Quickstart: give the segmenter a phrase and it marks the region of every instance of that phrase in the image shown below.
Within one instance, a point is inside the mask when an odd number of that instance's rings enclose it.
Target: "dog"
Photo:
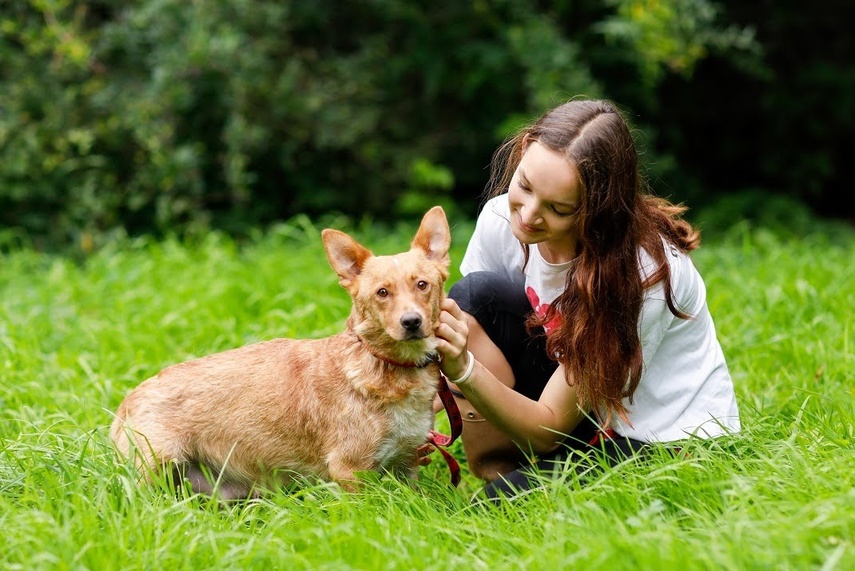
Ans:
[[[438,205],[425,214],[408,252],[378,257],[345,233],[330,229],[322,231],[322,240],[329,263],[352,298],[352,309],[344,332],[322,339],[273,339],[170,366],[138,386],[120,403],[109,433],[122,457],[132,459],[146,481],[165,468],[188,480],[194,492],[215,495],[227,500],[251,497],[264,490],[303,480],[335,481],[348,490],[358,489],[357,473],[365,471],[389,472],[415,478],[417,471],[417,448],[424,443],[435,418],[433,406],[440,378],[434,334],[449,272],[450,229],[444,211]]]

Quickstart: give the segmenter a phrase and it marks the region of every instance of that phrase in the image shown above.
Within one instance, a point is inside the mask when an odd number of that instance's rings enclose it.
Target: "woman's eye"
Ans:
[[[380,288],[377,292],[377,296],[383,298],[387,297],[389,294],[388,290],[385,288]]]
[[[421,280],[417,282],[417,288],[422,291],[425,291],[428,287],[429,284],[425,281]]]

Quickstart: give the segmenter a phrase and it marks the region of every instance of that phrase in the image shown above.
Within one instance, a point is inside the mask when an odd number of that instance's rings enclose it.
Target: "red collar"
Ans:
[[[416,362],[401,362],[387,358],[374,352],[370,347],[359,335],[354,333],[358,341],[363,344],[367,352],[377,359],[394,366],[405,368],[423,368],[436,361],[436,356],[432,356],[426,361],[422,363]]]

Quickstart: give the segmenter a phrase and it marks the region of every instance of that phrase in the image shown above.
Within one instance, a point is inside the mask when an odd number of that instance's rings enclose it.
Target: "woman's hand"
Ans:
[[[447,298],[441,302],[440,322],[435,331],[438,340],[437,349],[441,357],[440,366],[443,373],[450,379],[457,379],[465,373],[468,363],[467,347],[469,332],[466,315],[452,299]]]
[[[432,461],[430,455],[437,449],[431,442],[426,442],[417,448],[417,465],[421,466],[425,466],[429,465]],[[427,436],[430,438],[430,435]]]

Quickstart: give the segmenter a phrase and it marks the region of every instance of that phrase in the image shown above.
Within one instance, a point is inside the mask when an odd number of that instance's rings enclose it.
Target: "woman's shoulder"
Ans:
[[[669,267],[670,282],[672,291],[678,305],[694,305],[697,300],[705,296],[705,288],[701,277],[688,253],[681,250],[662,236],[661,243],[664,254],[664,258]],[[659,265],[652,254],[642,247],[639,250],[639,267],[643,281],[648,279],[659,269]],[[662,282],[654,285],[648,293],[648,297],[657,297],[654,292],[658,292],[664,295]]]
[[[509,228],[510,207],[507,192],[489,199],[484,205],[478,218],[480,223],[482,219],[486,222],[497,223],[501,223]]]
[[[665,260],[668,264],[673,274],[676,271],[680,272],[685,270],[686,267],[693,267],[693,263],[689,254],[681,250],[674,244],[669,241],[664,237],[660,237],[660,242]],[[644,246],[640,246],[638,255],[639,261],[639,267],[643,277],[646,278],[653,274],[659,267],[659,265],[651,252],[648,251]]]
[[[478,217],[476,227],[476,233],[481,240],[485,240],[495,247],[516,249],[517,242],[513,235],[510,225],[510,210],[506,194],[489,199],[484,205]]]
[[[512,232],[510,226],[510,213],[507,195],[500,195],[489,200],[485,203],[478,217],[475,229],[468,246],[461,265],[461,271],[464,275],[473,271],[503,271],[512,276],[520,275],[523,262],[522,250]]]

